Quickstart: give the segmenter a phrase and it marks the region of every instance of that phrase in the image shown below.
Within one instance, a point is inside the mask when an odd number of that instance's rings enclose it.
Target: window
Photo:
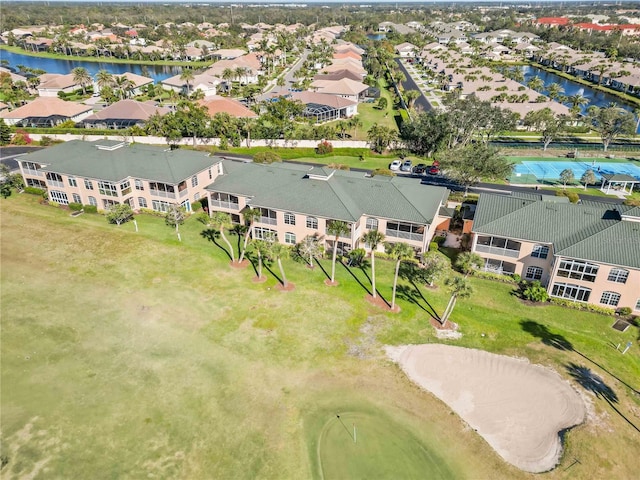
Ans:
[[[77,183],[75,177],[68,177],[68,182],[70,187],[77,187]]]
[[[209,167],[208,172],[209,179],[212,179],[212,169],[210,168]]]
[[[599,266],[585,262],[576,260],[562,260],[560,263],[557,274],[560,277],[568,278],[586,281],[590,282],[594,282],[598,272]]]
[[[528,267],[526,271],[525,276],[526,279],[535,280],[539,280],[542,278],[543,270],[541,267],[531,266],[529,267]]]
[[[629,274],[628,270],[613,268],[609,273],[608,277],[608,281],[625,284],[626,282]]]
[[[136,179],[134,180],[135,188],[136,190],[140,191],[144,191],[144,186],[142,180]]]
[[[94,189],[92,181],[88,179],[84,179],[84,184],[86,189],[88,190],[92,190]]]
[[[286,232],[285,234],[285,238],[284,239],[286,244],[295,245],[296,243],[296,236],[295,234],[290,232]]]
[[[88,197],[89,203],[89,204],[93,206],[97,206],[97,201],[95,197],[91,196]]]
[[[139,208],[148,208],[147,202],[145,198],[143,197],[138,197],[138,202]]]
[[[166,213],[168,211],[171,204],[168,202],[156,200],[152,200],[152,206],[153,210]]]
[[[531,255],[533,257],[545,259],[547,258],[549,252],[549,248],[548,246],[540,245],[534,245]]]
[[[499,259],[491,259],[489,258],[485,260],[485,264],[483,268],[484,271],[500,274],[510,275],[515,273],[516,264],[512,263]]]
[[[109,196],[117,197],[118,195],[117,189],[115,184],[111,183],[112,182],[99,181],[98,184],[98,189],[101,194]]]
[[[634,309],[636,310],[640,310],[640,297],[637,301]]]
[[[366,221],[366,229],[371,230],[377,230],[378,228],[378,219],[374,218],[367,218]]]
[[[47,172],[46,175],[49,185],[59,187],[64,187],[62,176],[56,173],[52,172]]]
[[[317,229],[318,227],[318,222],[317,218],[313,217],[307,217],[306,220],[306,227],[310,229]]]
[[[56,202],[63,205],[68,205],[69,202],[66,194],[63,192],[53,190],[51,191],[50,192],[50,197],[51,201]]]
[[[191,212],[191,206],[189,201],[188,199],[184,201],[180,204],[181,207],[185,209],[186,212]]]
[[[191,183],[192,187],[196,187],[198,184],[198,178],[195,174],[191,179]]]
[[[200,199],[200,193],[195,193],[194,196],[194,201],[196,201]]]
[[[156,182],[150,182],[149,187],[152,195],[169,198],[175,198],[175,188],[173,185]]]
[[[284,223],[290,225],[295,225],[295,214],[285,212],[284,215]]]
[[[619,302],[621,295],[615,292],[608,291],[604,291],[602,295],[600,301],[601,304],[613,306],[617,306]]]
[[[22,166],[25,173],[28,174],[35,175],[39,175],[38,171],[39,167],[39,165],[35,163],[31,162],[22,162]]]
[[[254,227],[254,235],[256,239],[267,240],[274,240],[274,242],[277,238],[277,232],[273,230],[267,228],[259,227]]]
[[[46,183],[41,180],[29,178],[26,178],[26,182],[27,186],[39,188],[44,189],[46,189]]]
[[[489,253],[495,255],[514,257],[518,257],[521,245],[521,243],[516,241],[500,237],[486,236],[478,236],[476,244],[476,251],[482,253]]]
[[[127,181],[122,182],[120,185],[120,189],[122,193],[123,196],[129,194],[132,190],[130,185],[130,181],[127,180]]]
[[[73,202],[81,204],[82,202],[81,198],[78,194],[74,193],[73,194]]]
[[[120,203],[114,200],[107,199],[103,199],[102,201],[103,203],[103,207],[106,211],[107,210],[111,207]]]
[[[588,301],[591,291],[590,289],[581,286],[569,284],[561,283],[557,283],[553,285],[551,295],[556,297],[568,299],[576,301],[581,301],[585,302]]]

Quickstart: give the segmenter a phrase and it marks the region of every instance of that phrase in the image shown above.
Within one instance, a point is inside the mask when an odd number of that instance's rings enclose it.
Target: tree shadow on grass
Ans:
[[[373,285],[372,284],[371,278],[365,269],[365,265],[360,265],[358,268],[365,276],[369,282],[369,284]],[[392,305],[386,299],[380,292],[378,288],[376,288],[376,292],[377,296],[383,300],[389,308]],[[366,291],[370,292],[370,289]]]
[[[371,291],[368,287],[364,285],[360,279],[354,274],[352,270],[341,262],[338,263],[354,278],[354,279],[365,291],[367,294],[371,295]]]
[[[319,260],[320,259],[315,258],[316,263],[315,263],[320,269],[329,281],[331,279],[330,275],[326,270],[322,264]]]
[[[271,267],[271,264],[263,263],[263,267],[282,285],[284,285],[284,283],[282,279],[275,273]]]
[[[606,384],[602,378],[586,367],[570,362],[565,367],[570,376],[581,386],[586,390],[592,392],[598,398],[605,400],[618,415],[623,419],[634,429],[640,433],[640,429],[633,423],[615,406],[619,401],[618,397],[614,390]]]
[[[412,286],[404,285],[397,285],[397,297],[415,304],[433,318],[441,323],[441,319],[437,313],[425,298],[422,293],[416,285],[412,283]],[[427,306],[426,308],[422,303],[423,301]]]
[[[544,344],[555,348],[559,350],[568,351],[573,351],[574,349],[571,343],[561,335],[553,333],[544,325],[532,320],[523,320],[519,322],[524,331],[541,340]]]
[[[215,245],[219,248],[228,256],[229,260],[233,260],[231,254],[227,251],[225,247],[218,243],[217,239],[219,238],[220,234],[218,231],[209,228],[202,231],[201,236],[207,240],[211,241]]]

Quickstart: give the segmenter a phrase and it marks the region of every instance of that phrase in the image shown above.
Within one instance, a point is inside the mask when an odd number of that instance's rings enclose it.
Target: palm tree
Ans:
[[[417,90],[408,90],[404,92],[404,96],[407,103],[407,106],[409,109],[412,108],[416,100],[420,97],[421,93]]]
[[[484,264],[483,258],[479,255],[475,253],[471,252],[463,252],[457,256],[455,263],[456,268],[457,268],[463,273],[467,276],[479,268]]]
[[[247,229],[245,235],[242,251],[239,258],[239,264],[244,260],[245,253],[252,230],[255,221],[261,217],[261,210],[248,207],[243,210],[243,216],[244,220],[247,225]]]
[[[260,239],[254,238],[251,242],[248,247],[248,252],[255,254],[258,260],[257,272],[257,276],[258,280],[263,279],[262,273],[263,265],[263,258],[267,257],[269,252],[270,244],[275,241],[272,234],[267,234],[264,239]]]
[[[195,76],[194,75],[193,71],[189,69],[183,69],[180,75],[180,80],[184,81],[186,84],[187,88],[187,92],[186,93],[188,97],[190,94],[191,82],[193,82]]]
[[[563,90],[562,86],[557,83],[551,83],[548,87],[548,95],[552,100],[556,100],[563,92],[564,94],[564,88]]]
[[[98,71],[95,77],[97,86],[101,89],[107,86],[114,86],[114,78],[112,74],[106,70],[102,69]]]
[[[450,277],[445,280],[445,285],[447,285],[452,295],[445,310],[441,319],[441,323],[444,325],[450,316],[455,306],[457,299],[470,297],[473,292],[473,289],[467,277],[455,276],[454,277]]]
[[[327,227],[327,233],[334,236],[334,240],[332,260],[332,266],[331,283],[332,285],[336,284],[335,279],[335,267],[337,254],[338,242],[339,237],[345,236],[346,234],[350,232],[350,227],[346,222],[340,221],[331,221]]]
[[[232,87],[233,89],[232,82],[233,78],[235,77],[235,73],[233,69],[229,68],[225,68],[222,73],[222,79],[226,81],[227,85],[229,88],[229,94],[231,97]]]
[[[79,84],[82,88],[83,94],[86,94],[86,85],[91,83],[92,79],[88,71],[83,67],[77,67],[72,70],[73,77],[73,81]]]
[[[124,75],[114,76],[114,85],[119,94],[121,100],[127,96],[127,92],[134,88],[135,88],[133,82]]]
[[[242,83],[242,79],[247,73],[247,68],[243,67],[237,67],[235,70],[235,75],[237,79],[240,84]]]
[[[580,107],[589,103],[589,99],[578,92],[577,94],[569,96],[567,100],[571,105],[573,107]]]
[[[353,138],[355,139],[357,136],[357,130],[358,128],[363,126],[363,123],[359,116],[360,115],[353,115],[349,120],[350,127],[354,129],[354,134]]]
[[[213,228],[219,231],[222,239],[226,244],[228,246],[232,262],[235,262],[234,251],[232,246],[225,234],[225,230],[232,224],[229,214],[222,212],[215,212],[211,218],[210,222]]]
[[[636,123],[635,132],[637,135],[638,130],[640,127],[640,108],[635,108],[633,112],[636,118]]]
[[[282,277],[282,284],[284,288],[288,288],[288,282],[286,278],[282,263],[282,258],[288,258],[289,254],[289,248],[282,244],[278,242],[272,242],[269,246],[269,255],[271,258],[276,260]]]
[[[544,87],[544,83],[543,81],[540,77],[536,76],[534,77],[533,77],[528,81],[527,86],[533,90],[538,91],[542,90]]]
[[[395,272],[393,286],[391,308],[393,311],[395,307],[396,290],[400,264],[402,261],[412,259],[415,255],[413,248],[409,245],[405,243],[399,243],[389,244],[386,245],[386,250],[390,257],[396,260]]]
[[[377,230],[370,230],[362,236],[362,242],[369,245],[371,252],[371,272],[372,294],[373,298],[377,298],[377,295],[375,281],[375,252],[379,244],[384,241],[384,234],[383,234]]]

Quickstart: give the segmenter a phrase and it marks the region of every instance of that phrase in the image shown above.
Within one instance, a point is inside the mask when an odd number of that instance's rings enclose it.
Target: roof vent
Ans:
[[[99,150],[113,151],[122,147],[126,145],[126,142],[122,141],[106,140],[104,140],[97,144],[96,143],[96,148]]]
[[[318,180],[327,181],[332,178],[336,170],[333,170],[329,175],[315,174],[307,174],[307,178],[314,180]]]

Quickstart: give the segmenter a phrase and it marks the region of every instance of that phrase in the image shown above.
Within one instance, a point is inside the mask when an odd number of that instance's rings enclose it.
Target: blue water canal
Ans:
[[[22,65],[31,68],[36,68],[44,70],[49,73],[69,74],[75,67],[84,67],[93,76],[100,70],[104,69],[113,74],[120,74],[129,72],[150,77],[157,83],[165,79],[180,73],[180,67],[114,63],[106,62],[93,62],[47,58],[18,54],[0,49],[0,60],[6,60],[11,68],[17,69],[17,65]]]

